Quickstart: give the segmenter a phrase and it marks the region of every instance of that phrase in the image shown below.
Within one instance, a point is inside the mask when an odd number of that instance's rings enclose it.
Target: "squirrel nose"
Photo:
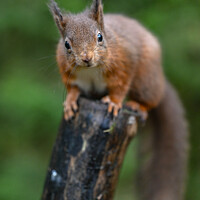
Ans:
[[[90,54],[83,53],[81,56],[82,61],[86,63],[89,63],[92,59],[92,55]]]
[[[82,61],[86,63],[89,63],[90,62],[92,58],[86,57],[81,59],[83,60]]]

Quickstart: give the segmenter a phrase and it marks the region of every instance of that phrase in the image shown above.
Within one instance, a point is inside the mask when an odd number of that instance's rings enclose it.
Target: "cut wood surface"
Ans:
[[[42,196],[42,200],[109,200],[113,199],[114,191],[118,180],[119,172],[127,147],[129,143],[136,133],[137,129],[137,125],[136,118],[137,114],[129,110],[125,107],[120,111],[117,118],[113,119],[111,115],[107,113],[107,106],[99,101],[94,101],[82,98],[79,98],[79,110],[73,119],[69,121],[62,120],[56,142],[55,142]]]

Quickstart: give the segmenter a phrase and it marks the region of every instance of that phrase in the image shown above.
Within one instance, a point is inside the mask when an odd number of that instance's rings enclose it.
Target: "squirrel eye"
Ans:
[[[102,37],[101,33],[98,33],[97,37],[98,41],[98,42],[102,42],[103,40],[103,35]]]
[[[65,41],[65,46],[68,50],[72,48],[71,47],[69,43],[70,42]]]

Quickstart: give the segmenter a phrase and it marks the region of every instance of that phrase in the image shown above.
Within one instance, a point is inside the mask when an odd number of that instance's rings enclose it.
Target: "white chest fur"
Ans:
[[[102,70],[98,67],[94,67],[90,68],[83,68],[77,69],[75,73],[76,75],[76,79],[74,83],[73,84],[78,86],[85,94],[89,93],[92,91],[100,94],[105,92],[106,88],[106,83],[104,79],[102,74]]]

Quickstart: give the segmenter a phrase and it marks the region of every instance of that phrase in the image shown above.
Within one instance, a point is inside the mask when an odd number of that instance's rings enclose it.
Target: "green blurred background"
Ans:
[[[60,76],[55,61],[55,50],[59,35],[56,27],[46,5],[47,0],[37,0],[33,1],[23,0],[5,0],[0,2],[0,116],[0,200],[32,200],[39,199],[41,195],[44,181],[53,143],[55,139],[62,113],[62,103],[66,94],[65,89],[60,80]],[[189,173],[187,181],[187,187],[186,200],[200,200],[200,158],[199,154],[200,150],[200,136],[199,132],[200,128],[200,19],[200,2],[193,0],[116,0],[104,0],[104,7],[106,12],[113,12],[122,13],[137,19],[153,32],[159,39],[163,48],[163,62],[165,71],[169,80],[175,85],[182,99],[186,109],[191,131],[190,141],[191,143],[190,154]],[[120,177],[120,182],[117,191],[115,200],[130,200],[134,198],[132,181],[136,170],[137,162],[135,153],[137,146],[137,138],[129,147]],[[73,12],[78,12],[85,8],[91,2],[87,0],[59,0],[59,5]]]

